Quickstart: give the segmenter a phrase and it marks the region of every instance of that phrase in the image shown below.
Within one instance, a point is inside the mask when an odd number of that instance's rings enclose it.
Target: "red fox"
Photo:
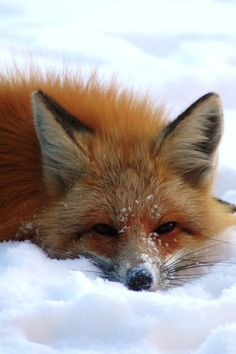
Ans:
[[[66,74],[62,77],[55,74],[42,75],[32,71],[30,75],[14,74],[0,77],[0,240],[30,240],[41,247],[50,257],[63,258],[87,257],[95,263],[104,278],[123,283],[129,288],[135,290],[153,290],[179,284],[185,279],[186,271],[206,262],[201,261],[201,251],[206,248],[207,241],[228,227],[236,224],[236,219],[227,205],[212,197],[212,191],[215,173],[217,148],[221,137],[223,116],[220,99],[217,94],[209,93],[199,99],[170,123],[163,107],[155,107],[147,97],[141,98],[132,93],[120,90],[113,82],[109,85],[100,84],[95,76],[86,82]]]

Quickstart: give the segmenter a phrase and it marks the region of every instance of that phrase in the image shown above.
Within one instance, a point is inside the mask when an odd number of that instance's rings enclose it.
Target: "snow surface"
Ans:
[[[216,91],[221,95],[225,111],[225,132],[220,149],[219,164],[219,173],[216,189],[216,195],[236,203],[236,98],[236,28],[235,24],[236,2],[223,0],[174,1],[142,0],[64,0],[58,1],[0,0],[0,70],[4,71],[12,61],[23,66],[32,59],[44,67],[79,66],[84,73],[96,67],[102,75],[109,77],[115,71],[125,84],[141,91],[148,89],[159,102],[166,101],[173,117],[207,91]],[[236,354],[236,266],[215,266],[211,273],[189,284],[164,292],[158,291],[154,293],[128,291],[122,284],[113,283],[97,278],[93,272],[93,266],[83,259],[60,261],[48,259],[41,250],[27,242],[21,243],[8,242],[0,244],[0,354],[62,354],[123,353],[140,354],[144,353],[171,354]],[[236,232],[232,230],[229,237],[233,245],[236,241]],[[232,250],[229,260],[236,263],[236,252]]]

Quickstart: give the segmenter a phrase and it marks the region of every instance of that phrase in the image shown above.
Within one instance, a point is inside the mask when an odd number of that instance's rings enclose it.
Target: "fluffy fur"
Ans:
[[[170,124],[162,107],[154,108],[147,98],[140,99],[133,94],[121,90],[113,83],[107,86],[99,84],[95,76],[86,82],[66,74],[62,76],[51,74],[44,76],[34,71],[28,75],[17,74],[0,77],[0,240],[29,239],[41,246],[50,256],[62,258],[86,255],[95,261],[107,278],[124,282],[134,289],[153,289],[164,286],[167,276],[163,269],[168,259],[182,251],[186,260],[186,254],[203,249],[207,240],[228,227],[236,224],[235,217],[229,213],[228,207],[215,200],[212,195],[216,161],[216,152],[221,137],[223,116],[219,96],[210,93],[196,102]],[[153,265],[147,276],[152,278],[150,286],[133,284],[143,271],[137,270],[138,275],[127,276],[130,271],[146,263]],[[159,227],[167,224],[167,230]]]

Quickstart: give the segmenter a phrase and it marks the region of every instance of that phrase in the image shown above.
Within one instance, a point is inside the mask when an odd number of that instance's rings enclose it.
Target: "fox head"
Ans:
[[[119,116],[117,126],[115,119],[107,120],[104,127],[97,129],[69,112],[51,97],[40,91],[35,91],[32,96],[35,128],[41,149],[42,165],[46,187],[51,198],[48,206],[38,217],[36,224],[37,241],[50,256],[60,258],[74,258],[83,255],[91,259],[98,267],[105,278],[121,282],[135,290],[151,290],[181,283],[189,270],[200,264],[206,255],[201,256],[207,241],[228,226],[235,224],[235,220],[226,207],[211,197],[215,172],[217,148],[221,137],[223,115],[219,96],[212,93],[203,96],[169,124],[163,122],[163,117],[150,118],[143,113],[143,118],[135,123],[135,118],[129,125],[129,117],[123,112],[112,111],[107,114]],[[154,120],[160,123],[155,125]]]

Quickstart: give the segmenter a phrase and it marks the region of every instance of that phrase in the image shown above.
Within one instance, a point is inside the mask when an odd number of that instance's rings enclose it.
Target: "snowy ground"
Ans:
[[[220,169],[215,194],[236,203],[236,141],[236,28],[235,24],[236,2],[223,0],[174,1],[142,0],[70,0],[54,1],[0,0],[0,70],[4,70],[12,60],[22,65],[31,58],[43,67],[79,66],[85,73],[96,66],[102,74],[109,76],[115,71],[124,82],[140,90],[149,89],[159,101],[166,101],[173,117],[193,101],[208,91],[216,91],[222,96],[225,112],[225,133],[220,150]],[[64,354],[121,353],[140,354],[144,353],[171,354],[236,354],[236,266],[222,267],[216,266],[210,274],[180,288],[173,289],[165,293],[159,291],[155,293],[137,293],[129,291],[120,284],[110,283],[97,278],[89,271],[93,267],[85,260],[62,261],[50,260],[37,247],[27,243],[4,243],[0,245],[0,354]],[[228,258],[236,263],[236,251]],[[231,231],[232,243],[236,241],[236,232]]]

